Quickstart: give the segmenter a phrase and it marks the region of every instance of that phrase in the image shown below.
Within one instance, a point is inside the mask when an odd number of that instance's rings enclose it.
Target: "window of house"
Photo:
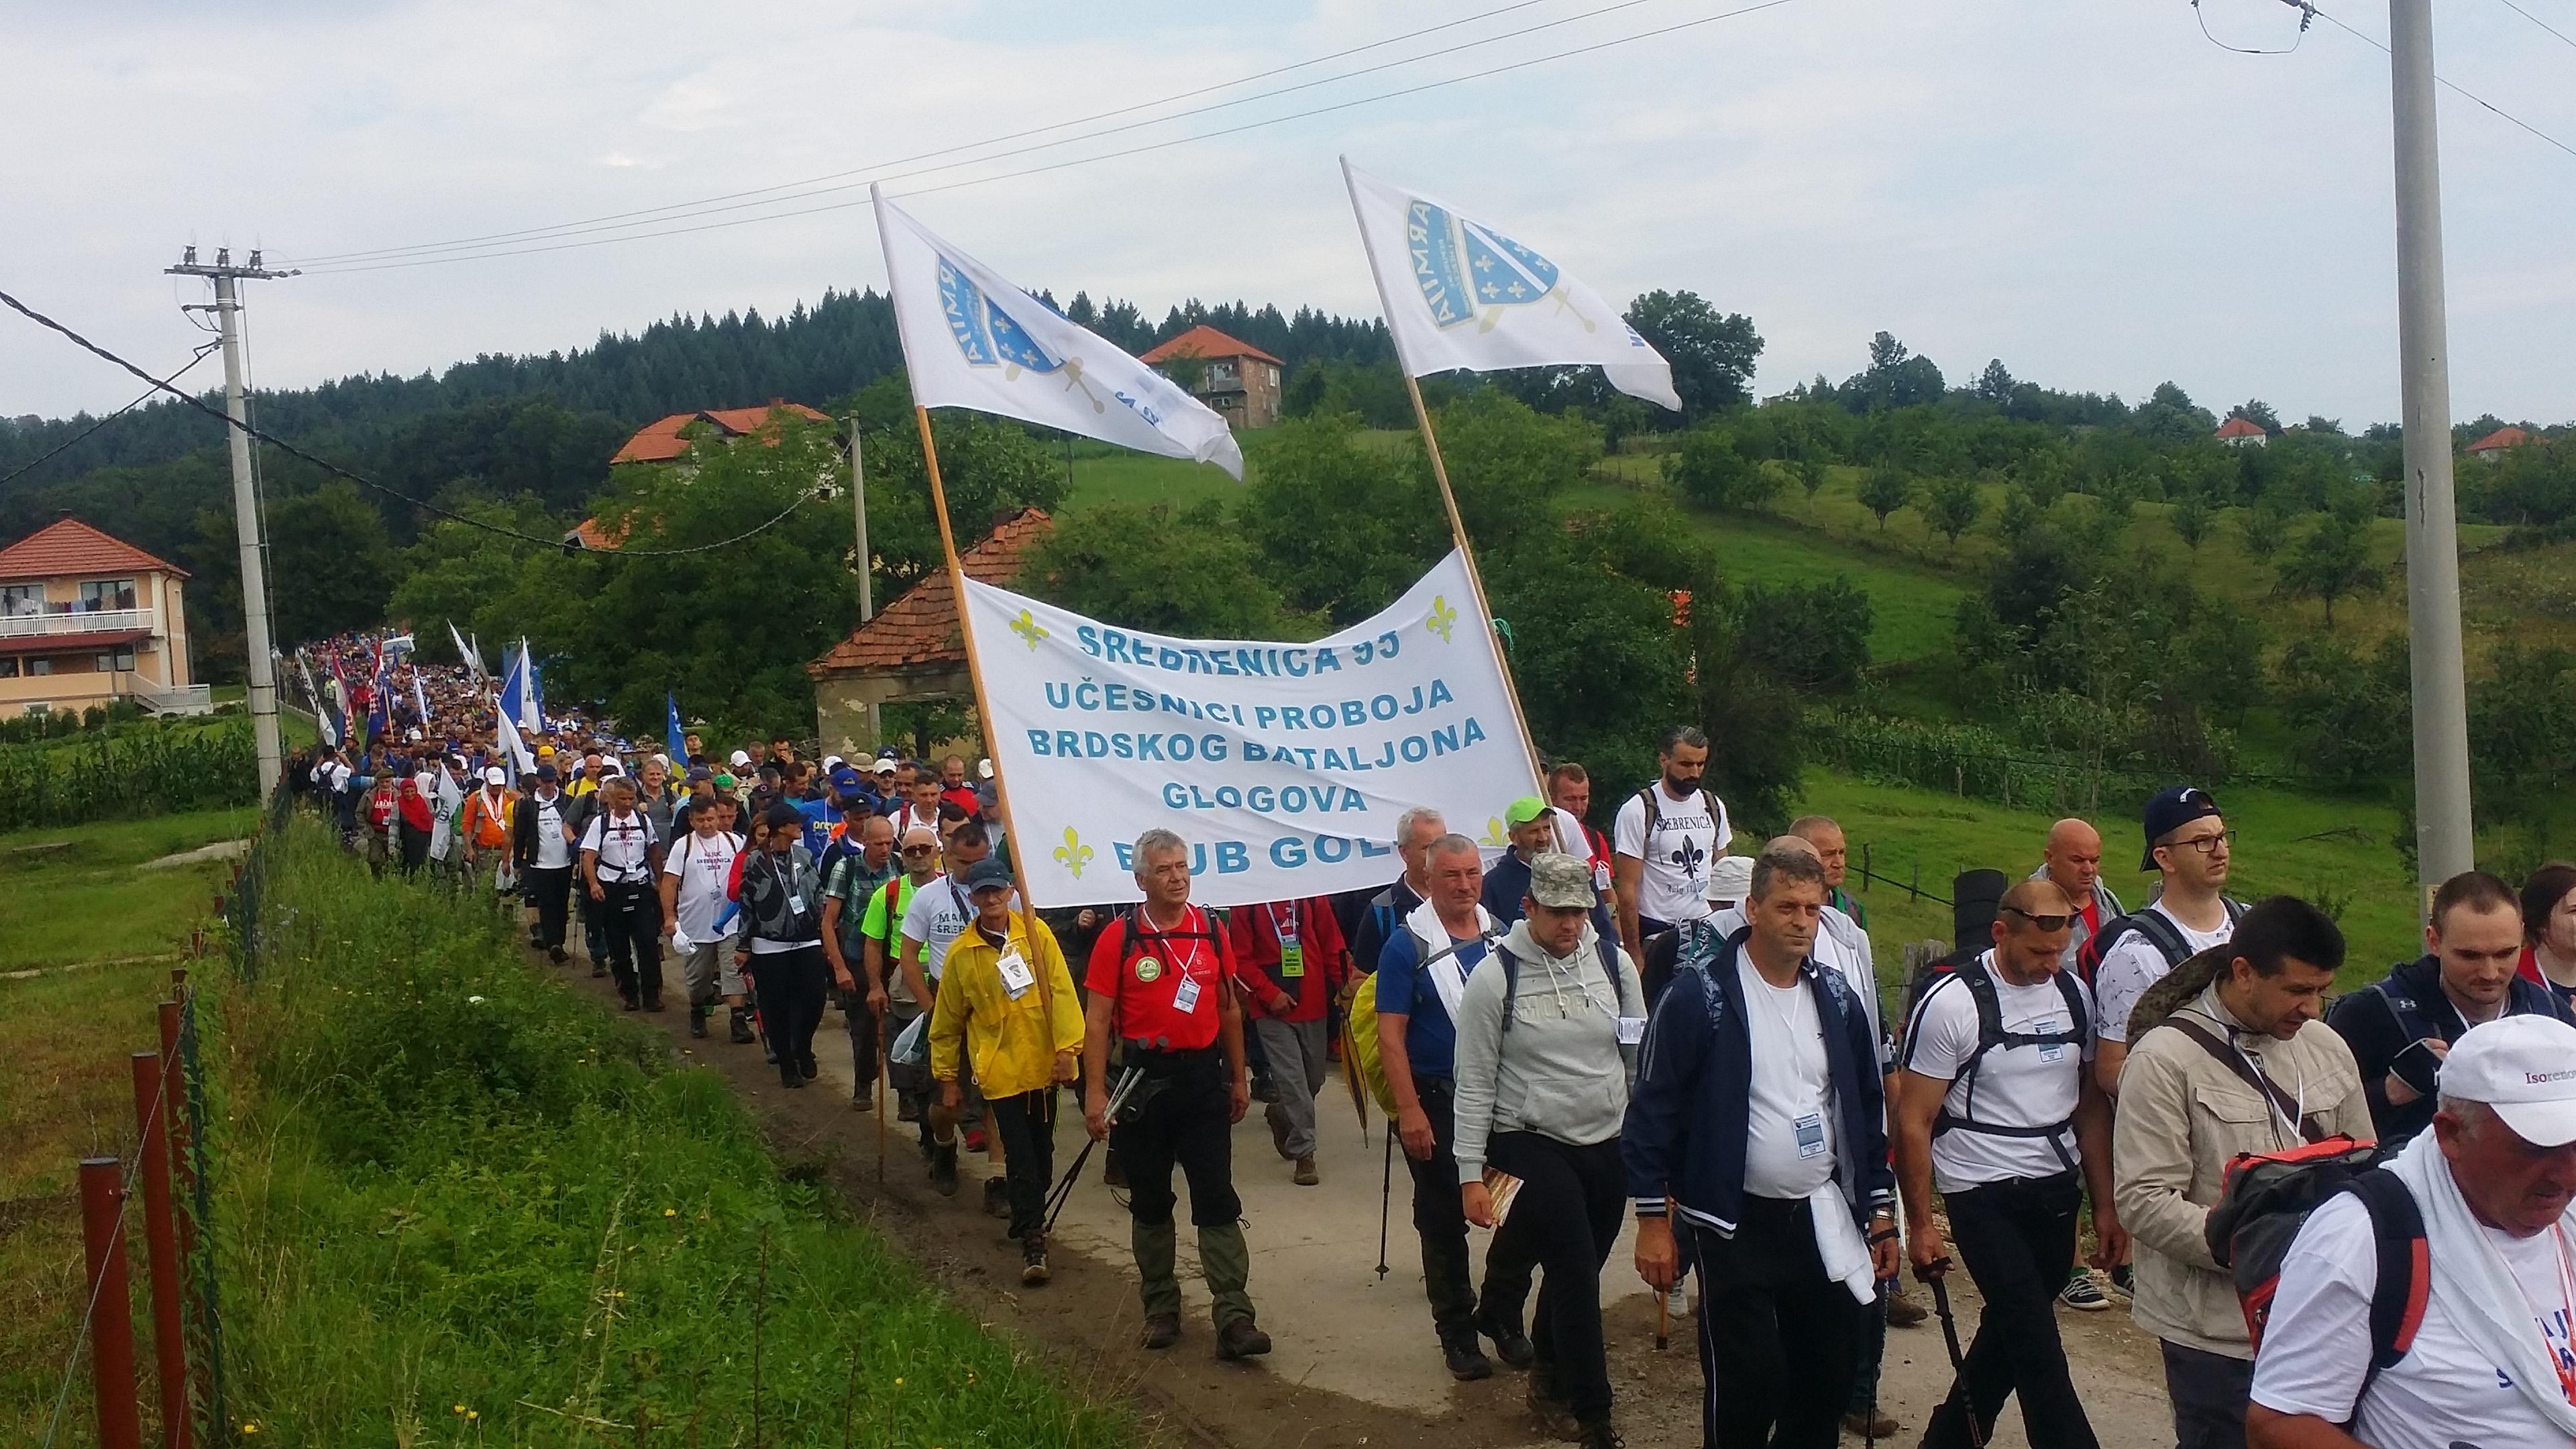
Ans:
[[[26,662],[26,674],[30,676],[47,676],[53,673],[53,659],[39,656],[30,658]]]
[[[19,677],[20,671],[19,660],[14,657],[0,657],[0,679]]]
[[[136,667],[134,654],[130,646],[110,652],[102,652],[96,655],[94,667],[97,672],[130,671]]]
[[[0,585],[0,616],[34,615],[43,612],[44,598],[44,585],[39,584]]]
[[[117,610],[130,610],[136,608],[136,593],[133,579],[85,581],[79,585],[81,608],[86,611]]]

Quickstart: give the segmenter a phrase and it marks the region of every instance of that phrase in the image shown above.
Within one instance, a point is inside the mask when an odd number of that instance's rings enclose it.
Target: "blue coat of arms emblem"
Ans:
[[[1068,391],[1080,389],[1096,412],[1105,412],[1105,404],[1085,381],[1080,358],[1057,358],[1045,350],[1005,311],[994,305],[975,282],[945,256],[938,257],[938,280],[944,313],[956,344],[973,367],[1003,367],[1006,380],[1015,380],[1022,371],[1043,375],[1062,373]]]
[[[1560,308],[1573,309],[1559,282],[1559,269],[1545,257],[1498,231],[1454,214],[1434,203],[1414,198],[1407,207],[1408,254],[1418,288],[1438,327],[1445,329],[1475,321],[1479,331],[1491,331],[1506,309],[1553,298]],[[1576,313],[1586,331],[1595,330],[1595,322]]]

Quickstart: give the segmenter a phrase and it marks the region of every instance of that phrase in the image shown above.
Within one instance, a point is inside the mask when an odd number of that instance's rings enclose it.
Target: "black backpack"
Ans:
[[[2068,1171],[2078,1166],[2065,1144],[2074,1119],[2032,1126],[2008,1126],[1977,1121],[1973,1116],[1977,1072],[1984,1058],[1993,1051],[2021,1047],[2075,1046],[2079,1051],[2091,1030],[2082,990],[2061,971],[2052,975],[2068,1009],[2071,1023],[2066,1030],[2042,1033],[2009,1031],[2004,1027],[1999,996],[1992,972],[1981,957],[1963,964],[1954,973],[1971,996],[1978,1022],[1978,1042],[1957,1076],[1966,1089],[1962,1114],[1952,1114],[1945,1104],[1936,1114],[1931,1133],[1935,1138],[1956,1129],[1994,1136],[2045,1139],[2057,1153]]]
[[[2231,1271],[2244,1312],[2251,1345],[2259,1351],[2285,1257],[2308,1216],[2333,1197],[2348,1192],[2362,1200],[2372,1223],[2379,1270],[2369,1310],[2371,1355],[2361,1390],[2408,1351],[2424,1316],[2429,1283],[2429,1250],[2422,1217],[2408,1187],[2384,1166],[2399,1149],[2336,1136],[2276,1153],[2238,1155],[2227,1167],[2220,1198],[2207,1215],[2205,1236],[2214,1260]]]
[[[2078,952],[2076,971],[2087,986],[2094,985],[2102,959],[2129,934],[2144,935],[2160,954],[2170,970],[2195,953],[2172,920],[2163,913],[2144,907],[2103,924]],[[2221,898],[2230,932],[2248,909],[2245,905],[2231,898]]]

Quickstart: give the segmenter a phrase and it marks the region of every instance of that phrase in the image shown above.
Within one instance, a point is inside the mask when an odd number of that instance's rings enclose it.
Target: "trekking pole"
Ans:
[[[875,1098],[877,1166],[877,1185],[884,1186],[887,1154],[886,1089],[890,1068],[889,1012],[875,1012],[879,1050],[877,1056],[875,1079]]]
[[[1057,1219],[1067,1202],[1085,1163],[1098,1142],[1086,1134],[1086,1140],[1061,1181],[1050,1192],[1044,1231],[1052,1236]],[[1111,1096],[1105,1115],[1112,1122],[1142,1079],[1141,1067],[1130,1065],[1123,1072]]]
[[[1948,1354],[1954,1368],[1954,1380],[1944,1403],[1955,1402],[1966,1424],[1971,1445],[1976,1449],[1983,1449],[1987,1441],[1984,1429],[1978,1422],[1972,1401],[1965,1396],[1966,1387],[1964,1361],[1954,1316],[1946,1289],[1945,1275],[1952,1262],[1946,1256],[1917,1268],[1917,1277],[1930,1286]]]
[[[1657,1319],[1653,1345],[1657,1351],[1665,1351],[1668,1347],[1668,1290],[1657,1290],[1655,1294]]]
[[[1388,1128],[1382,1135],[1384,1139],[1380,1241],[1378,1259],[1375,1270],[1378,1279],[1381,1283],[1390,1270],[1386,1260],[1391,1189],[1392,1161],[1396,1135],[1391,1121]]]
[[[1874,1372],[1872,1377],[1867,1423],[1864,1428],[1864,1449],[1873,1449],[1877,1439],[1876,1426],[1880,1419],[1879,1396],[1883,1374]],[[1883,1344],[1890,1295],[1898,1280],[1889,1278],[1878,1281],[1875,1309],[1879,1319],[1879,1330]]]

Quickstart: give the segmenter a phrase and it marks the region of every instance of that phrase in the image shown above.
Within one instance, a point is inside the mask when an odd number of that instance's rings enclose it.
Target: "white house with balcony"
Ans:
[[[156,711],[199,713],[210,709],[207,687],[193,683],[182,595],[185,571],[65,513],[54,523],[0,550],[0,718],[33,711],[78,712],[128,698]]]

